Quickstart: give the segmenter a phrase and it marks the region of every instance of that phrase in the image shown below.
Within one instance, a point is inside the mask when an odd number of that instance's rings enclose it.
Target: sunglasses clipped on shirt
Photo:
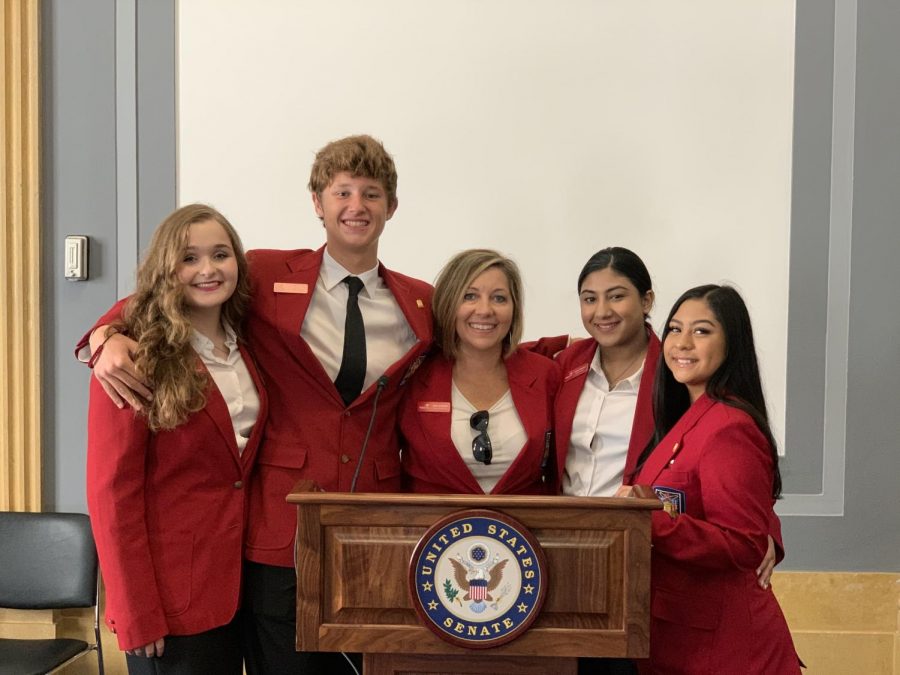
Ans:
[[[492,460],[492,444],[487,432],[488,425],[490,416],[488,410],[482,410],[474,413],[470,419],[470,427],[480,433],[473,439],[472,445],[473,455],[476,461],[484,463],[486,465],[490,465]]]

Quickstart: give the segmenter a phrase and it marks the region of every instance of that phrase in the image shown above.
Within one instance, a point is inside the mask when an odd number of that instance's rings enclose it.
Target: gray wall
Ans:
[[[892,264],[900,251],[900,159],[900,79],[899,8],[884,2],[798,0],[797,23],[786,439],[785,498],[779,505],[788,553],[783,569],[900,571],[900,500],[898,496],[900,416],[892,384],[900,381],[900,266]],[[71,358],[71,347],[90,321],[127,290],[136,257],[156,223],[175,206],[175,0],[49,0],[43,4],[44,214],[45,362],[44,366],[45,508],[84,511],[84,467],[87,370]],[[70,284],[61,280],[63,236],[77,233],[92,236],[91,282]]]
[[[815,492],[822,487],[823,423],[833,411],[823,404],[821,392],[827,352],[825,326],[827,266],[828,238],[821,235],[836,211],[850,211],[849,249],[841,252],[849,264],[849,286],[841,304],[846,307],[847,354],[841,366],[846,372],[845,430],[837,440],[846,451],[843,516],[796,516],[783,518],[784,536],[790,554],[783,567],[796,569],[900,571],[900,399],[896,390],[900,377],[900,125],[900,42],[900,4],[867,0],[858,3],[855,60],[855,95],[852,99],[851,164],[829,169],[830,107],[822,101],[822,91],[831,85],[830,56],[821,43],[834,35],[833,19],[816,0],[798,2],[797,100],[795,114],[795,163],[791,285],[787,442],[791,454],[800,446],[807,466],[788,463],[787,488]],[[851,176],[849,200],[822,190],[834,184],[837,171]],[[855,3],[837,3],[839,19],[844,10],[857,7]],[[797,268],[805,268],[802,279],[793,276]]]
[[[49,0],[42,4],[42,151],[43,323],[44,355],[43,372],[44,508],[66,511],[85,511],[85,453],[88,370],[73,359],[72,348],[85,329],[122,294],[128,293],[137,256],[158,222],[175,207],[175,0]],[[89,282],[63,281],[63,239],[68,234],[85,234],[91,237]]]

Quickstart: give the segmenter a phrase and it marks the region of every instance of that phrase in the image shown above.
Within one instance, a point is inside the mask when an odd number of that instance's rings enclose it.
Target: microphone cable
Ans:
[[[373,401],[373,409],[371,414],[369,423],[360,453],[359,460],[352,479],[349,493],[355,492],[356,485],[375,420],[376,416],[378,402],[381,394],[389,382],[389,378],[383,374],[377,381],[377,389]]]

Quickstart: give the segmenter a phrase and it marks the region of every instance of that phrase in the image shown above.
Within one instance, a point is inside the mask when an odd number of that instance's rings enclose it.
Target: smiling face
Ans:
[[[209,312],[220,313],[222,304],[230,298],[236,288],[238,277],[238,267],[231,239],[223,226],[215,220],[205,220],[189,225],[187,245],[176,268],[177,279],[183,284],[184,301],[190,315]]]
[[[504,340],[510,331],[514,312],[514,306],[507,277],[503,270],[497,267],[491,267],[473,279],[464,292],[456,313],[456,332],[459,342],[459,353],[496,350],[498,357],[502,354]]]
[[[317,215],[322,219],[326,232],[326,243],[329,254],[350,272],[359,273],[371,269],[377,265],[377,253],[378,241],[387,220],[391,218],[398,203],[390,204],[384,186],[376,179],[354,176],[347,172],[338,172],[328,186],[319,193],[311,193]]]
[[[632,282],[626,277],[615,272],[611,267],[589,273],[582,282],[579,295],[582,321],[585,328],[602,349],[628,346],[638,341],[646,342],[644,323],[653,303],[653,290],[649,291],[642,297]]]
[[[688,299],[683,302],[669,321],[663,347],[665,361],[676,381],[686,385],[692,402],[696,401],[705,391],[709,380],[723,364],[726,356],[727,346],[724,330],[705,299]]]

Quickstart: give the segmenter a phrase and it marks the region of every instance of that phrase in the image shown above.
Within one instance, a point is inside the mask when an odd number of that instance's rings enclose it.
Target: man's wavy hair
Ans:
[[[381,142],[368,135],[357,135],[340,139],[329,143],[317,152],[311,171],[308,187],[310,191],[320,196],[338,173],[346,172],[353,176],[373,179],[381,182],[385,190],[389,208],[397,205],[397,173],[393,159]]]
[[[183,423],[189,415],[205,407],[210,376],[199,366],[198,357],[191,344],[194,331],[186,310],[183,285],[177,278],[177,269],[184,256],[191,224],[212,220],[220,224],[228,234],[237,261],[238,277],[235,291],[222,307],[222,323],[230,326],[240,336],[242,321],[249,302],[250,292],[246,258],[239,236],[226,218],[214,208],[204,204],[190,204],[180,208],[168,216],[156,230],[137,272],[137,288],[126,304],[122,321],[115,327],[138,342],[134,360],[137,369],[148,378],[154,391],[153,399],[144,410],[149,428],[154,431],[171,429]]]

